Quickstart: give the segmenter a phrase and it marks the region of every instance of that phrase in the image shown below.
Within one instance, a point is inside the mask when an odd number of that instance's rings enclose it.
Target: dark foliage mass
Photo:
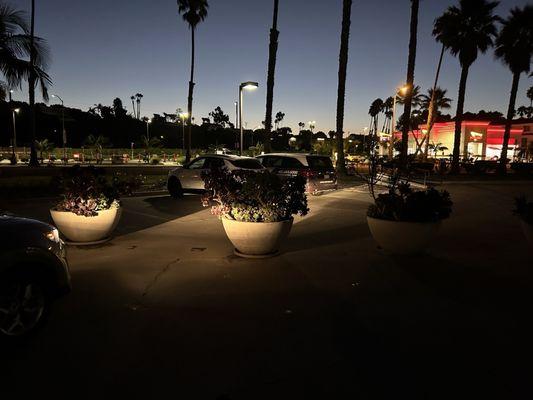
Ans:
[[[450,216],[453,204],[448,191],[439,191],[433,188],[420,191],[413,190],[408,183],[401,183],[390,189],[388,193],[380,194],[376,197],[375,203],[369,207],[368,216],[375,218],[394,221],[411,222],[433,222],[448,218]]]
[[[533,202],[529,202],[525,196],[521,196],[515,199],[515,209],[513,210],[514,214],[518,216],[525,222],[533,226]]]
[[[131,195],[142,183],[142,176],[130,176],[119,173],[115,173],[111,175],[107,175],[103,169],[91,166],[87,167],[82,167],[78,165],[65,169],[64,173],[56,183],[61,193],[61,200],[56,204],[55,209],[59,211],[69,211],[81,216],[89,217],[98,215],[99,211],[106,210],[114,206],[119,206],[120,195]]]
[[[292,215],[306,215],[308,211],[305,189],[305,179],[300,176],[282,180],[278,176],[267,171],[257,172],[245,170],[229,171],[225,169],[214,169],[204,174],[203,177],[207,191],[202,200],[205,207],[217,203],[212,208],[213,214],[239,221],[254,222],[276,222],[290,219]]]

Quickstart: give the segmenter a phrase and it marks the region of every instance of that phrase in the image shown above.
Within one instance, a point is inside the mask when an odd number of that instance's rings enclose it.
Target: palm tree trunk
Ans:
[[[520,72],[515,72],[513,75],[512,87],[511,90],[506,122],[501,154],[499,172],[505,175],[507,166],[507,157],[509,140],[513,117],[514,117],[516,100],[520,78]]]
[[[451,173],[456,174],[460,172],[459,164],[460,158],[460,149],[462,129],[462,122],[463,116],[466,87],[470,64],[462,67],[459,89],[456,114],[455,121],[455,131],[454,140],[453,155],[451,169]]]
[[[264,149],[266,153],[271,152],[271,138],[272,120],[273,98],[275,79],[275,70],[277,58],[278,41],[279,33],[277,29],[278,12],[279,0],[274,0],[273,23],[270,32],[269,54],[267,78],[267,93],[266,104],[265,127],[265,138]]]
[[[424,159],[427,159],[428,153],[428,148],[431,136],[431,131],[433,127],[435,119],[436,110],[435,109],[435,102],[436,90],[440,74],[443,58],[445,51],[445,47],[443,44],[439,60],[435,78],[432,95],[429,106],[427,122],[427,133],[424,139],[426,140],[424,154]]]
[[[131,99],[133,112],[133,117],[136,118],[136,112],[134,100],[133,98]]]
[[[419,0],[411,0],[411,12],[410,33],[409,50],[407,74],[406,84],[410,89],[406,96],[404,108],[404,115],[403,119],[404,123],[402,127],[402,142],[400,160],[401,168],[405,169],[407,166],[407,160],[410,120],[412,105],[412,98],[414,86],[414,76],[416,59],[418,20]]]
[[[186,152],[185,162],[189,162],[191,158],[191,141],[192,123],[191,125],[192,117],[193,100],[194,80],[194,75],[195,53],[195,29],[194,26],[191,30],[191,65],[189,86],[188,95],[188,130],[187,134],[185,138]]]
[[[37,154],[35,146],[36,134],[36,121],[35,98],[36,78],[34,69],[35,59],[34,36],[35,14],[35,0],[32,0],[31,5],[31,17],[30,40],[30,72],[28,81],[29,91],[30,122],[31,139],[30,150],[30,156],[29,165],[33,167],[39,166]]]
[[[351,14],[352,0],[343,0],[343,15],[342,22],[341,41],[339,57],[338,85],[337,102],[336,129],[337,151],[337,163],[336,167],[338,172],[345,174],[346,170],[344,155],[343,124],[344,120],[345,95],[346,87],[346,81],[349,46],[349,40],[351,20]]]

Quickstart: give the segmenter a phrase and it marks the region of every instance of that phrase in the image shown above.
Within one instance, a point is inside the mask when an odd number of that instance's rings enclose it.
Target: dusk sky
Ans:
[[[150,116],[154,113],[173,113],[179,107],[185,109],[190,62],[190,32],[177,11],[176,0],[87,1],[48,0],[37,2],[36,34],[49,40],[53,58],[50,73],[54,83],[51,93],[58,93],[64,98],[66,105],[86,110],[95,103],[110,104],[115,97],[119,97],[131,113],[130,94],[143,92],[142,115]],[[194,114],[197,123],[219,104],[234,122],[234,103],[240,81],[255,80],[260,84],[259,90],[244,94],[245,120],[248,128],[258,127],[264,119],[269,30],[272,16],[273,0],[211,0],[208,19],[198,27],[194,107]],[[274,100],[274,113],[280,110],[286,113],[284,124],[297,130],[298,121],[316,120],[316,130],[334,130],[342,1],[281,0],[279,22],[280,34]],[[355,0],[353,4],[346,100],[345,132],[358,132],[369,123],[368,109],[372,99],[391,96],[395,87],[405,81],[406,71],[410,12],[410,0]],[[471,70],[467,91],[466,109],[470,111],[487,110],[506,111],[512,75],[490,52],[480,57]],[[433,22],[454,0],[422,0],[420,7],[419,37],[415,79],[425,92],[432,84],[440,48],[431,35]],[[447,55],[444,61],[440,84],[454,101],[451,113],[454,113],[460,71],[457,59]],[[500,16],[507,16],[510,7],[527,5],[528,0],[503,0],[498,9]],[[533,82],[523,74],[517,105],[529,104],[524,92]],[[30,0],[10,1],[16,8],[29,10]],[[14,98],[27,100],[27,93],[17,92]]]

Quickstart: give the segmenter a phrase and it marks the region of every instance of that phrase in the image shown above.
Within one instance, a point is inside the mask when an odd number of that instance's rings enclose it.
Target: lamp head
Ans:
[[[247,82],[245,82],[241,83],[240,87],[241,89],[252,90],[256,89],[259,86],[257,82],[249,81]]]
[[[20,108],[16,108],[13,110],[15,113],[19,113],[20,112]]]

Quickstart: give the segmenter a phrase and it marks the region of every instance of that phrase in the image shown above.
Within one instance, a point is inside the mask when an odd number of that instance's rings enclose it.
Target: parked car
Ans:
[[[225,168],[230,171],[238,169],[255,170],[265,169],[258,160],[253,158],[224,154],[214,154],[212,155],[204,155],[196,158],[181,167],[176,168],[170,171],[168,176],[167,185],[168,190],[171,196],[175,198],[181,197],[184,192],[202,192],[204,189],[204,182],[201,176],[203,171],[207,171],[214,168]]]
[[[337,189],[337,176],[331,158],[327,156],[293,153],[271,153],[256,157],[266,169],[282,177],[288,177],[298,175],[305,177],[307,181],[306,190],[309,194],[327,190],[332,190]]]
[[[70,279],[64,244],[59,237],[58,229],[36,220],[0,215],[0,336],[18,337],[25,336],[41,326],[47,317],[52,302],[61,296],[69,292],[71,288]]]

